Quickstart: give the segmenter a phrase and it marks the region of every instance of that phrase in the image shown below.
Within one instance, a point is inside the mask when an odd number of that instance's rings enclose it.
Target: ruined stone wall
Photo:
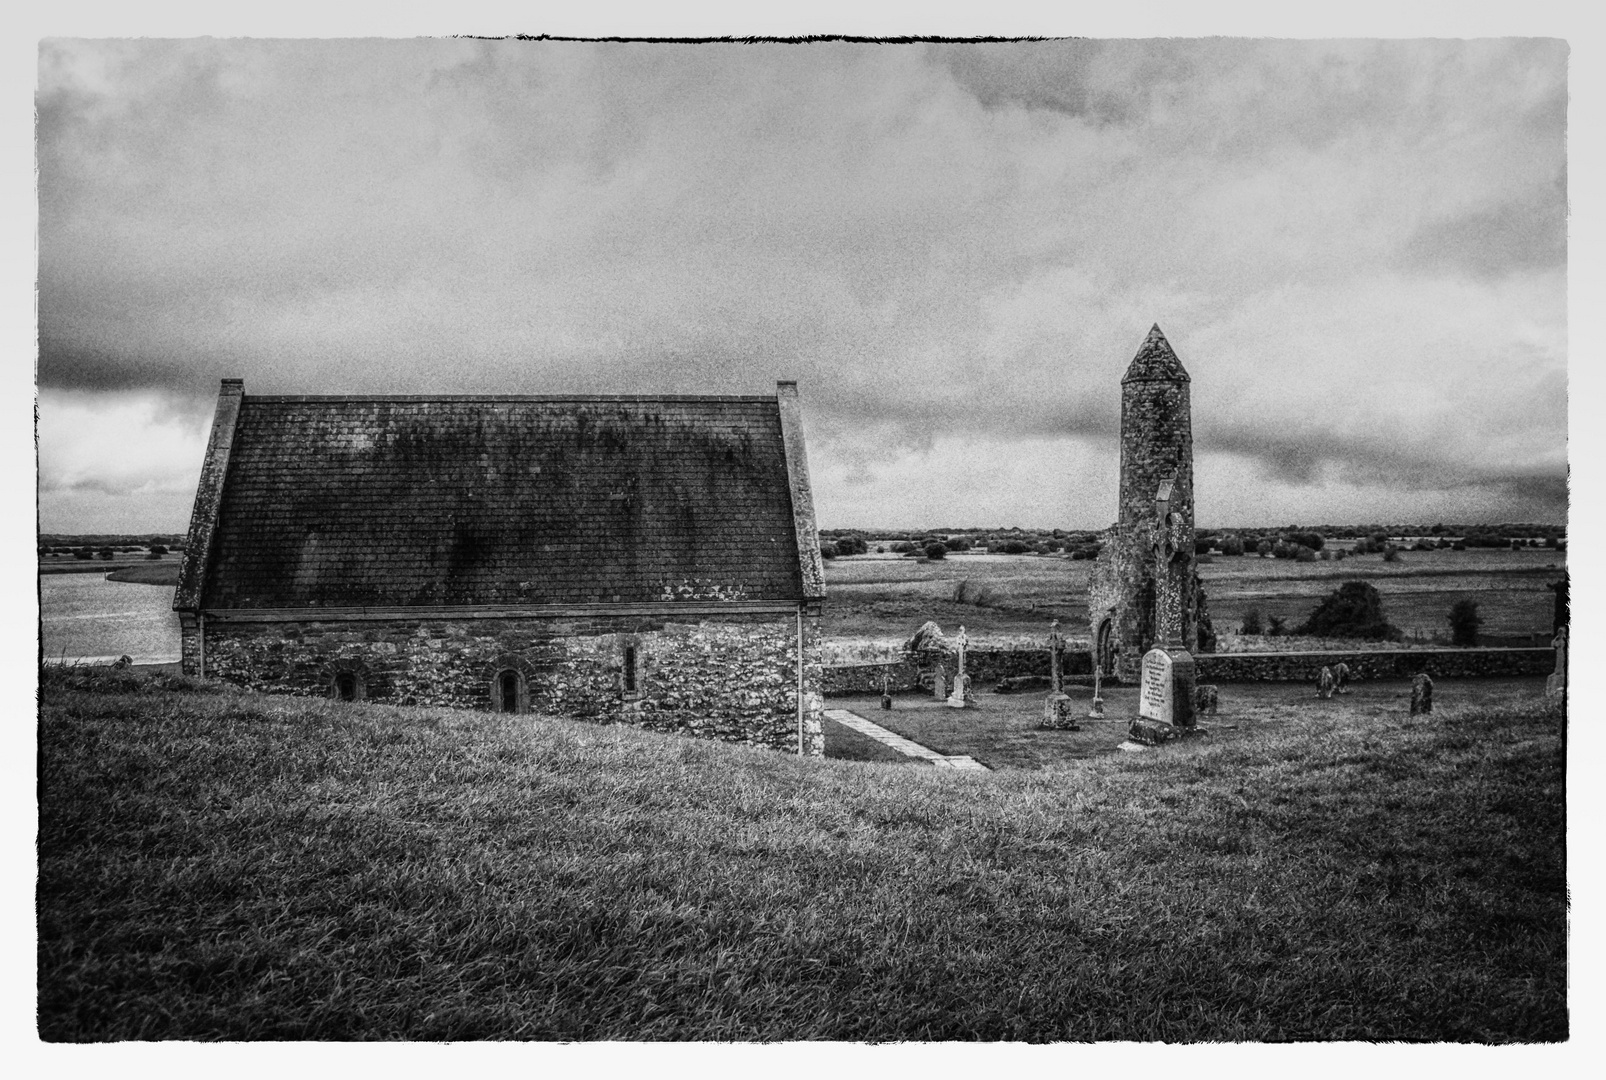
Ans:
[[[718,620],[675,622],[659,617],[540,618],[226,623],[211,619],[205,626],[206,675],[267,692],[321,696],[330,694],[335,672],[347,668],[361,675],[366,701],[491,709],[497,672],[512,667],[523,675],[529,712],[687,734],[796,752],[799,742],[797,712],[797,620],[791,615],[740,615]],[[821,755],[822,670],[816,617],[803,617],[803,752]],[[626,694],[623,676],[626,644],[637,650],[637,693]],[[184,628],[186,670],[192,670],[194,628]]]
[[[1153,561],[1149,548],[1149,522],[1136,525],[1119,524],[1107,532],[1106,542],[1095,563],[1089,585],[1089,649],[1097,649],[1099,625],[1112,613],[1112,637],[1116,653],[1114,668],[1108,673],[1127,681],[1135,681],[1138,677],[1142,656],[1152,642],[1154,584]]]

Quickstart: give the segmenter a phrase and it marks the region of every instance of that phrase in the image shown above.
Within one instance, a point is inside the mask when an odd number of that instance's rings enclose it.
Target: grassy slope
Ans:
[[[1447,708],[1424,723],[1402,718],[1294,726],[1250,742],[1103,759],[1043,772],[987,775],[797,758],[634,731],[473,713],[155,690],[124,673],[120,694],[45,687],[40,728],[40,1031],[47,1040],[133,1038],[1274,1039],[1556,1040],[1567,1036],[1561,718],[1553,707]]]

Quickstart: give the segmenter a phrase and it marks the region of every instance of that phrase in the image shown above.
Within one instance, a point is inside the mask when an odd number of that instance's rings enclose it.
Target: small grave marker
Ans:
[[[1317,677],[1317,696],[1322,699],[1330,699],[1336,686],[1336,678],[1332,669],[1324,665],[1320,670]]]
[[[1410,715],[1426,714],[1432,712],[1433,705],[1432,701],[1433,681],[1425,672],[1414,677],[1410,705]]]

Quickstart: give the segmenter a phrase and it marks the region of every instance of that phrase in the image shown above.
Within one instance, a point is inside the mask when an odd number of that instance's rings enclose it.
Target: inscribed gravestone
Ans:
[[[940,664],[936,668],[933,677],[933,697],[939,699],[946,699],[948,692],[946,667]]]
[[[1156,648],[1145,654],[1142,661],[1141,678],[1139,693],[1139,717],[1158,720],[1168,724],[1173,722],[1174,708],[1173,696],[1172,659],[1164,650]]]

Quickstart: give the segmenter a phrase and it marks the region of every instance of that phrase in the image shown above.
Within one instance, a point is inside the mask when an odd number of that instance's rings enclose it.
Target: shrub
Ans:
[[[1452,606],[1448,615],[1452,644],[1459,646],[1473,646],[1477,644],[1478,632],[1482,622],[1478,612],[1478,604],[1470,599],[1462,599]]]
[[[891,552],[898,554],[907,554],[914,550],[913,545],[906,541],[897,541],[891,545]]]
[[[1271,554],[1273,550],[1273,545],[1271,541],[1266,539],[1261,539],[1256,546],[1256,552],[1258,557],[1264,558]]]
[[[1308,546],[1301,544],[1294,547],[1293,554],[1295,561],[1308,563],[1316,561],[1316,552]]]
[[[927,545],[924,550],[926,557],[932,560],[940,560],[944,558],[948,552],[946,545],[940,542],[934,542]]]
[[[100,559],[108,561],[112,559],[114,555],[113,549],[106,547],[101,549],[96,553]]]
[[[1216,542],[1214,537],[1196,537],[1195,542],[1195,554],[1200,555],[1205,554],[1211,551]]]
[[[972,549],[972,542],[970,538],[965,536],[959,536],[948,539],[947,546],[950,551],[959,552],[968,551]]]
[[[1333,556],[1333,552],[1330,550],[1325,548],[1319,552],[1319,558],[1323,561],[1330,561]]]
[[[151,544],[148,548],[149,553],[159,557],[169,553],[169,549],[165,545],[157,543],[158,544]]]
[[[1345,549],[1341,548],[1332,549],[1332,557],[1336,560],[1342,560],[1347,557],[1348,553]],[[1328,552],[1324,551],[1323,555],[1326,557]]]
[[[883,545],[878,545],[875,551],[879,554],[883,554],[886,553],[887,548]]]
[[[1346,582],[1323,600],[1296,632],[1322,637],[1355,638],[1367,640],[1399,640],[1401,632],[1388,623],[1384,617],[1380,595],[1374,586],[1364,582]]]
[[[1220,549],[1222,554],[1230,556],[1241,556],[1245,550],[1242,540],[1234,535],[1228,535],[1221,542]]]
[[[820,552],[823,559],[834,559],[838,553],[838,549],[834,543],[827,541],[820,544]]]
[[[1398,548],[1391,544],[1386,544],[1383,549],[1382,554],[1383,561],[1391,563],[1399,561],[1399,552]]]
[[[1272,614],[1269,618],[1269,623],[1268,634],[1275,636],[1285,634],[1285,619],[1281,616]]]
[[[1007,554],[1024,554],[1029,550],[1028,546],[1022,541],[1013,539],[1004,542],[1001,546],[1002,553]]]
[[[1466,551],[1467,546],[1464,540],[1457,540],[1452,545],[1452,550],[1457,551]]]
[[[1552,535],[1546,537],[1544,541],[1545,547],[1553,549],[1558,546],[1558,539],[1556,536]]]
[[[1246,635],[1261,635],[1264,631],[1262,619],[1262,614],[1258,608],[1252,607],[1245,612],[1239,632]]]
[[[80,548],[73,551],[75,559],[87,560],[93,558],[93,552],[88,548]]]

